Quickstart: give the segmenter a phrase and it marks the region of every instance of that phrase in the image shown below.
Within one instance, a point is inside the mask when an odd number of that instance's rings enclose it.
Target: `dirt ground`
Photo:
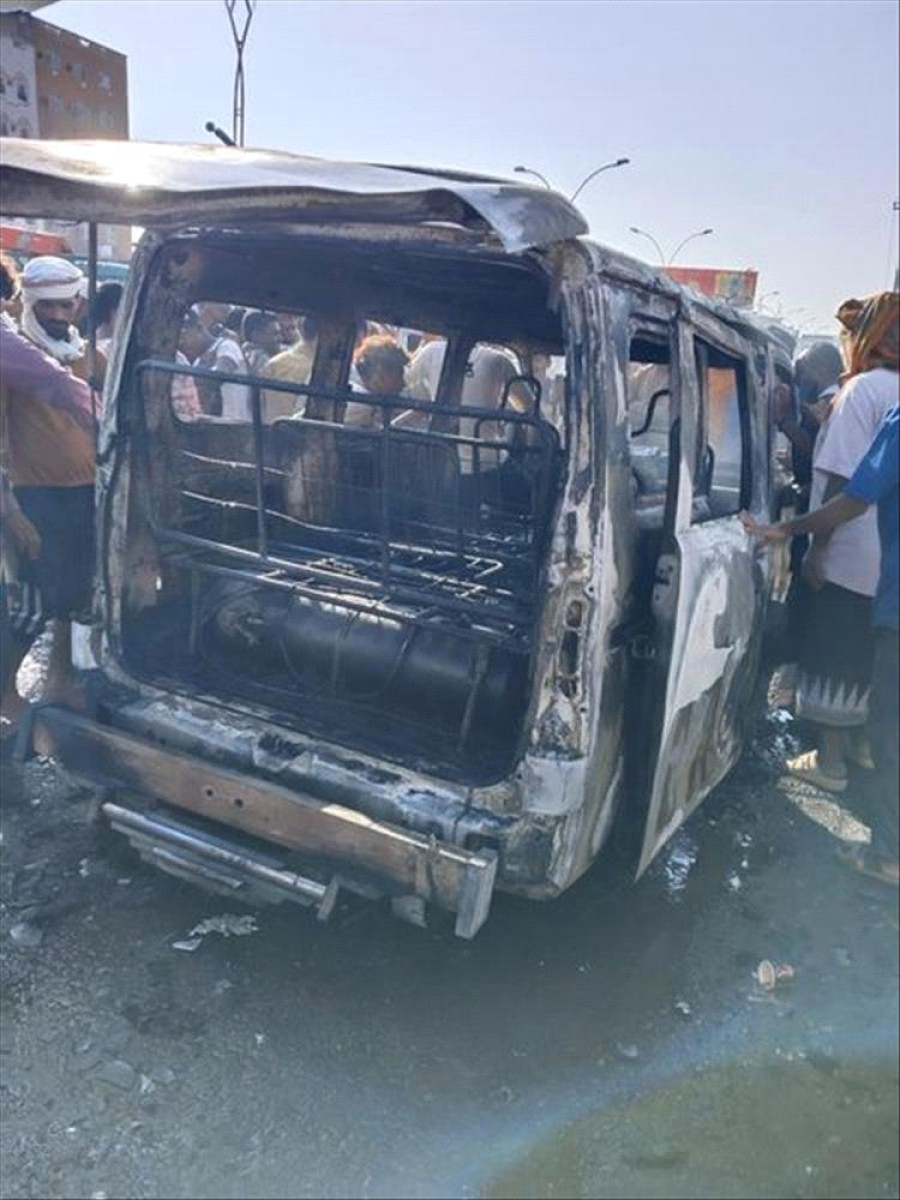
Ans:
[[[3,769],[0,814],[0,1197],[137,1197],[624,1196],[897,1197],[898,1180],[898,914],[896,894],[835,862],[837,841],[865,837],[865,829],[816,792],[784,781],[773,768],[791,729],[784,716],[771,719],[754,749],[636,886],[615,861],[600,865],[560,901],[544,905],[497,896],[488,924],[473,942],[401,924],[382,908],[342,902],[328,925],[288,906],[251,912],[161,875],[97,841],[84,796],[46,760]],[[205,917],[248,917],[231,936],[210,931],[193,951],[175,949]],[[795,977],[767,993],[753,977],[760,959],[791,964]]]

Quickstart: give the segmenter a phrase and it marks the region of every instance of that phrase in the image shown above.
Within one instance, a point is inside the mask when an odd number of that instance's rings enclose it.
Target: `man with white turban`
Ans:
[[[25,266],[21,278],[23,308],[20,327],[26,337],[60,362],[73,368],[86,358],[86,345],[75,325],[84,302],[86,286],[85,276],[77,266],[65,259],[53,256],[41,256],[31,259]]]

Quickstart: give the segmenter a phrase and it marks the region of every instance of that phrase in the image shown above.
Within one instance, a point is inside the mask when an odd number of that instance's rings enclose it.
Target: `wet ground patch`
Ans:
[[[814,1062],[766,1064],[738,1063],[679,1080],[674,1086],[598,1111],[550,1135],[481,1190],[485,1200],[567,1197],[634,1198],[786,1197],[842,1198],[896,1196],[898,1169],[898,1080],[896,1063],[835,1065],[825,1080]]]

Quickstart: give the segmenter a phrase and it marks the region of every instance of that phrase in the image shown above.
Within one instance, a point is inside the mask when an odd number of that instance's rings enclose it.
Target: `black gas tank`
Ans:
[[[430,624],[412,616],[407,619],[345,607],[338,601],[320,601],[256,584],[215,583],[204,598],[200,648],[205,657],[254,683],[375,708],[382,717],[388,711],[444,727],[481,726],[496,734],[510,729],[521,716],[525,691],[527,655],[478,637],[477,631],[456,629],[448,623]]]

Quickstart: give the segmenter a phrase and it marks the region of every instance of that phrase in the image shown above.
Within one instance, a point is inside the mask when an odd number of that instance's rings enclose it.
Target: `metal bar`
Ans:
[[[198,856],[245,873],[260,881],[290,892],[294,892],[315,903],[321,903],[328,890],[327,885],[286,870],[273,868],[246,854],[231,850],[179,824],[124,808],[112,802],[102,804],[102,811],[116,828],[124,832],[133,832],[150,840],[158,839],[188,851]]]
[[[466,540],[459,536],[459,521],[453,527],[453,532],[458,535],[452,539],[456,561],[464,563],[488,554],[501,566],[521,562],[525,553],[530,559],[533,548],[533,539],[519,539],[513,542],[488,528],[478,533],[470,532],[468,539],[468,553],[466,553]],[[341,527],[311,525],[278,510],[266,507],[265,512],[268,517],[313,535],[331,534],[362,548],[380,546],[380,539],[373,535],[347,530]],[[246,501],[234,500],[182,488],[179,495],[197,503],[255,513],[255,506]],[[432,525],[421,522],[418,527],[431,539],[433,549],[441,545],[439,532],[450,533],[444,526]],[[391,544],[395,550],[412,552],[418,547],[399,541]],[[291,546],[301,554],[309,548],[295,544]],[[366,562],[341,555],[346,561]],[[225,544],[211,541],[210,545]]]
[[[391,513],[391,489],[389,485],[390,467],[390,436],[391,424],[383,410],[381,415],[380,448],[380,465],[381,469],[380,490],[381,544],[382,579],[386,587],[390,585],[391,559],[390,521]]]
[[[97,385],[97,349],[95,319],[97,283],[98,237],[97,223],[91,221],[88,225],[88,308],[89,316],[88,357],[88,382],[91,395],[92,412],[96,424],[98,407],[97,400],[99,389]]]
[[[402,396],[376,395],[331,388],[322,388],[259,376],[220,371],[156,359],[145,359],[136,364],[135,371],[138,375],[151,371],[221,382],[246,385],[250,382],[257,382],[266,388],[311,398],[345,402],[349,400],[371,407],[384,407],[393,409],[421,411],[429,415],[465,416],[532,426],[552,430],[547,420],[505,409],[501,418],[498,409],[473,406],[436,406],[433,402]],[[426,431],[406,430],[394,430],[395,434],[424,439],[430,437],[441,441],[454,440],[455,434],[430,434]],[[335,422],[304,417],[297,419],[307,425],[334,428]],[[361,427],[344,426],[345,432],[372,437],[371,432]]]
[[[265,500],[265,479],[263,433],[261,409],[261,394],[259,388],[252,387],[250,393],[255,457],[256,503],[258,546],[260,556],[265,561],[268,557],[268,547]]]
[[[471,684],[461,724],[457,752],[463,751],[470,733],[479,691],[486,675],[488,664],[488,650],[486,645],[478,644],[476,651],[473,673],[474,677]]]
[[[507,543],[488,542],[484,547],[474,546],[467,556],[456,555],[453,561],[457,567],[469,572],[468,576],[453,573],[449,563],[442,556],[449,556],[452,551],[436,549],[416,565],[406,565],[393,559],[392,576],[439,585],[467,587],[474,581],[483,581],[507,567],[526,566],[531,556]],[[289,548],[296,553],[296,557],[267,561],[286,569],[288,562],[294,571],[300,570],[315,574],[325,572],[329,579],[351,580],[368,576],[347,571],[369,572],[374,564],[371,559],[342,553],[336,548],[329,553],[325,547],[307,547],[294,544]],[[255,507],[242,501],[224,500],[199,493],[181,491],[182,496],[195,502],[252,513]],[[186,537],[202,544],[212,552],[218,550],[227,551],[234,544],[215,541],[179,530],[173,531],[154,525],[154,533],[161,538]],[[396,543],[394,548],[398,555],[416,555],[416,548],[403,543]],[[301,524],[275,510],[266,509],[267,516],[291,524]],[[262,562],[257,552],[243,547],[243,553],[248,561]],[[338,558],[344,570],[321,565]],[[511,589],[495,589],[498,595],[512,595]],[[439,560],[435,565],[429,565],[428,558]],[[373,545],[371,538],[363,548]]]
[[[223,459],[201,454],[197,452],[181,448],[179,452],[182,458],[188,459],[199,464],[230,468],[236,471],[255,471],[255,463],[238,461],[231,459]],[[265,475],[274,476],[278,478],[286,478],[288,473],[278,467],[264,466]]]

